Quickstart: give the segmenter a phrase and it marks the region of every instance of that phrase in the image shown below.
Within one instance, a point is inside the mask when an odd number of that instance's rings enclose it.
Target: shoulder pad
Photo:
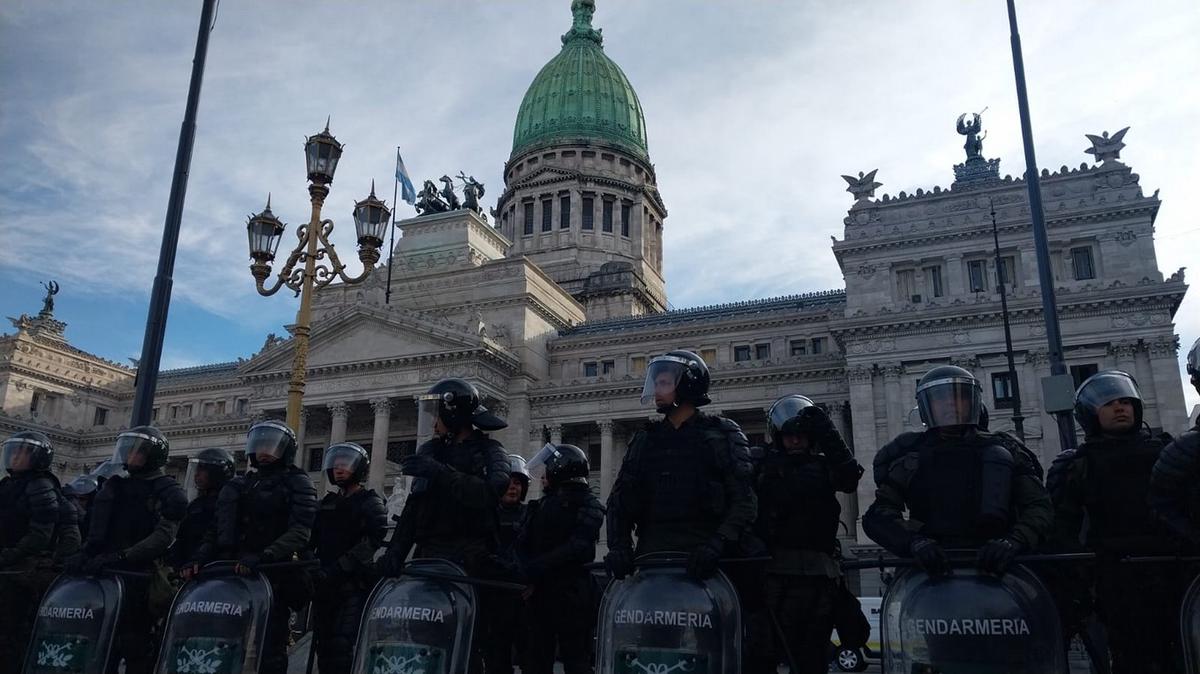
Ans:
[[[160,503],[159,508],[161,516],[168,520],[181,521],[186,515],[188,504],[186,494],[174,477],[164,475],[155,479],[153,485],[155,493]]]
[[[1045,485],[1048,492],[1053,494],[1061,489],[1066,482],[1069,473],[1076,460],[1084,454],[1076,449],[1068,449],[1059,453],[1053,460],[1045,478]]]
[[[980,436],[992,439],[1012,453],[1017,464],[1018,472],[1029,475],[1036,476],[1039,481],[1044,478],[1044,471],[1037,455],[1016,437],[1004,431],[991,431],[989,432],[980,432]]]
[[[904,432],[882,447],[874,457],[873,466],[877,469],[882,466],[886,466],[910,451],[915,447],[920,439],[924,436],[924,432]]]
[[[291,491],[312,491],[315,495],[315,488],[311,479],[307,473],[294,466],[289,467],[295,469],[294,471],[290,470],[286,476],[285,483]]]

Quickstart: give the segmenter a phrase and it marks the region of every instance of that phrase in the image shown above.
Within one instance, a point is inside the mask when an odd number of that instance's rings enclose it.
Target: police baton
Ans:
[[[920,562],[913,558],[885,557],[881,555],[873,559],[869,558],[848,560],[841,563],[842,570],[849,570],[873,568],[889,568],[918,567]],[[1013,563],[1068,562],[1093,561],[1096,557],[1096,553],[1053,553],[1018,555],[1013,559]],[[947,558],[947,564],[951,566],[970,566],[976,563],[976,557],[955,556]]]
[[[515,592],[523,592],[528,589],[527,585],[509,582],[483,579],[405,567],[400,570],[400,575],[407,575],[415,577],[459,583],[463,583],[479,587],[503,590]]]
[[[309,568],[319,566],[320,560],[295,560],[257,564],[254,571],[265,571],[298,568]],[[239,562],[235,560],[217,560],[206,564],[193,578],[204,576],[221,575],[232,573]]]
[[[634,560],[634,566],[638,568],[661,568],[686,567],[688,563],[687,556],[671,559],[657,559],[640,561]],[[717,560],[719,566],[749,563],[764,563],[772,560],[773,556],[755,556],[753,557],[743,557],[721,558]],[[607,568],[604,562],[594,562],[583,565],[586,570],[603,570]]]

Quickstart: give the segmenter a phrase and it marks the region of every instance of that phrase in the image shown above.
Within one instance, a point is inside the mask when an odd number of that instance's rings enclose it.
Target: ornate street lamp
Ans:
[[[385,203],[375,197],[373,182],[370,196],[356,203],[353,213],[359,243],[358,256],[364,268],[358,276],[349,277],[329,238],[335,226],[330,219],[321,220],[321,211],[344,146],[329,132],[328,123],[323,131],[306,139],[305,152],[312,209],[309,223],[296,228],[298,243],[288,256],[273,285],[266,286],[281,238],[286,226],[271,212],[269,196],[265,210],[248,218],[247,227],[251,274],[261,295],[270,296],[286,286],[302,299],[293,331],[295,347],[292,371],[288,389],[287,424],[298,430],[306,374],[313,292],[340,278],[347,285],[361,283],[369,276],[380,256],[379,249],[390,221],[390,212]]]

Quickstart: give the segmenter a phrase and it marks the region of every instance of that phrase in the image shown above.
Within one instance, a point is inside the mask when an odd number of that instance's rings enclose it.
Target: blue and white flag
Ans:
[[[416,199],[416,194],[414,186],[408,174],[398,148],[397,147],[396,179],[401,186],[401,199],[407,203],[415,205]]]

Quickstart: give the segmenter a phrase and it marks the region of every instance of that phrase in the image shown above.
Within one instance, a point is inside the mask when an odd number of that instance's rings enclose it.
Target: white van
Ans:
[[[861,650],[853,648],[841,648],[840,640],[836,630],[832,634],[833,648],[832,663],[838,671],[847,672],[860,672],[866,669],[870,661],[877,661],[881,660],[880,631],[880,617],[881,597],[859,597],[863,611],[870,625],[870,635],[866,646]]]

